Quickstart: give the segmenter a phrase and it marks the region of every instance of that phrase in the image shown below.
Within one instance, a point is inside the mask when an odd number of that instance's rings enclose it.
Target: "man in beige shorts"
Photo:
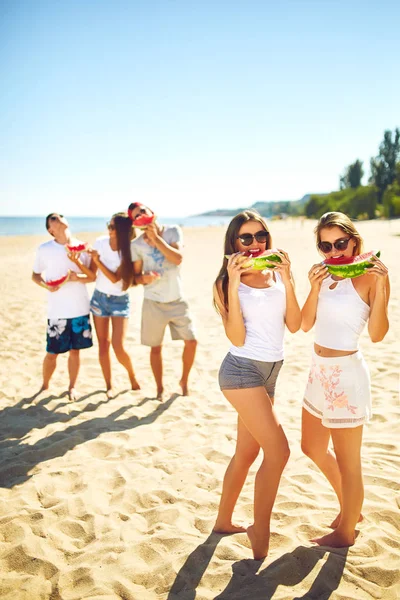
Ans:
[[[162,399],[163,387],[162,343],[166,327],[169,326],[172,340],[184,340],[183,359],[183,369],[180,384],[182,391],[182,395],[188,395],[188,377],[194,361],[197,343],[192,321],[187,302],[183,299],[180,270],[180,266],[183,257],[182,253],[183,239],[182,232],[179,226],[161,226],[155,219],[146,226],[142,235],[132,241],[131,246],[131,253],[135,278],[135,283],[144,285],[144,297],[142,310],[141,333],[141,343],[151,347],[150,356],[150,363],[157,387],[157,398]],[[132,203],[129,207],[129,213],[133,222],[140,215],[153,215],[152,211],[147,207],[139,203]]]

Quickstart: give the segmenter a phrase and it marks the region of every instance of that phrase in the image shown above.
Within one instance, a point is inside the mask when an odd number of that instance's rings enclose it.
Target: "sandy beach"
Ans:
[[[197,328],[199,344],[188,397],[179,396],[182,345],[166,336],[164,350],[166,397],[162,403],[156,400],[147,347],[141,347],[139,336],[142,287],[132,289],[133,310],[127,343],[142,390],[132,392],[125,372],[113,356],[117,396],[108,401],[97,356],[97,345],[81,353],[81,369],[77,387],[79,399],[70,403],[66,394],[68,380],[66,356],[61,356],[49,390],[33,398],[41,384],[41,369],[45,348],[46,292],[30,281],[35,250],[49,236],[0,237],[1,256],[0,469],[0,599],[5,600],[260,600],[275,599],[394,600],[400,597],[400,417],[399,388],[400,338],[400,220],[359,223],[366,250],[380,248],[382,260],[389,267],[392,289],[389,311],[391,329],[382,343],[372,344],[365,330],[360,345],[371,370],[374,417],[364,430],[363,461],[365,484],[364,520],[360,525],[356,543],[352,548],[331,550],[313,546],[308,539],[326,533],[338,509],[336,498],[326,479],[300,450],[301,402],[308,374],[314,332],[285,333],[285,363],[278,381],[276,407],[290,444],[291,456],[282,478],[273,514],[270,555],[262,562],[253,560],[246,534],[223,536],[212,533],[224,473],[235,446],[236,415],[219,390],[217,380],[218,367],[229,346],[219,317],[212,306],[212,285],[221,264],[224,229],[219,227],[184,229],[185,256],[182,268],[184,287]],[[299,302],[303,304],[309,288],[307,271],[318,258],[313,235],[314,221],[289,220],[270,223],[275,247],[285,248],[291,257]],[[236,519],[250,524],[252,517],[254,475],[259,458],[250,472],[235,513]],[[78,234],[90,243],[100,234]]]

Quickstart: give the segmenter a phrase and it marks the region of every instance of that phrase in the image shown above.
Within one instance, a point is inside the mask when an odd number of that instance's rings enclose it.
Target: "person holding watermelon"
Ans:
[[[360,453],[362,440],[363,426],[372,417],[369,370],[359,349],[359,337],[366,324],[371,341],[376,342],[383,340],[389,328],[388,309],[390,286],[387,268],[379,258],[379,252],[362,254],[363,240],[349,217],[341,212],[328,212],[321,217],[315,229],[317,248],[326,260],[312,266],[308,275],[311,288],[302,310],[302,330],[309,331],[315,324],[315,340],[311,368],[303,402],[302,421],[302,450],[321,470],[332,486],[339,500],[340,512],[331,525],[333,532],[311,540],[320,545],[334,547],[346,547],[354,544],[356,524],[362,519],[361,512],[364,494]],[[330,438],[333,443],[334,453],[329,448]]]
[[[183,235],[180,227],[176,225],[168,226],[159,224],[152,210],[140,203],[131,203],[128,210],[133,226],[143,230],[142,234],[131,242],[131,253],[135,283],[144,285],[144,296],[142,310],[141,333],[141,343],[150,347],[150,362],[157,388],[157,398],[161,400],[164,388],[163,381],[162,343],[166,327],[169,326],[172,340],[183,340],[184,346],[182,358],[183,368],[180,383],[183,395],[189,395],[188,379],[194,361],[197,343],[191,316],[187,302],[183,297],[180,268],[183,257]]]
[[[111,399],[114,395],[112,381],[110,349],[111,344],[119,362],[124,366],[128,374],[132,390],[139,390],[140,386],[136,379],[131,359],[125,348],[125,340],[128,327],[130,312],[130,302],[129,289],[133,283],[133,273],[130,249],[130,244],[134,234],[131,220],[126,212],[120,212],[114,214],[107,225],[109,234],[96,239],[93,248],[90,252],[91,256],[90,270],[96,277],[96,285],[90,304],[99,345],[99,359],[106,385],[107,395]],[[112,331],[110,336],[110,323]]]
[[[285,327],[293,334],[300,328],[301,315],[295,292],[288,254],[282,250],[272,251],[272,239],[266,223],[259,213],[253,210],[245,210],[234,217],[228,226],[225,237],[223,263],[214,285],[214,304],[222,319],[226,334],[232,345],[221,366],[219,373],[219,385],[225,397],[238,413],[237,438],[235,453],[225,474],[219,508],[214,531],[221,533],[247,532],[255,559],[261,559],[268,555],[271,515],[281,476],[289,456],[289,448],[287,439],[274,409],[275,386],[283,363],[284,351],[283,344]],[[256,475],[254,501],[254,523],[246,529],[232,522],[232,514],[249,469],[262,448],[263,460]]]
[[[76,392],[75,387],[80,365],[80,350],[92,347],[92,334],[89,315],[89,298],[85,284],[94,280],[94,274],[82,272],[90,265],[90,257],[86,252],[82,252],[82,248],[86,249],[86,245],[79,240],[73,238],[66,218],[58,213],[50,213],[46,218],[46,228],[53,239],[40,245],[37,251],[33,268],[32,279],[36,284],[48,290],[48,312],[46,353],[43,364],[43,380],[41,391],[48,389],[51,378],[55,370],[58,354],[69,352],[68,362],[69,382],[68,392],[71,400],[76,400]]]

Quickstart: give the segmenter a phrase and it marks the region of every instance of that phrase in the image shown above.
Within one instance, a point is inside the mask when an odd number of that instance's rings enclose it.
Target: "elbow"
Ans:
[[[233,336],[229,337],[229,339],[232,344],[237,347],[243,347],[245,343],[245,336],[243,337],[238,337]]]
[[[300,323],[296,324],[287,324],[287,327],[290,333],[294,334],[295,333],[300,330]]]
[[[182,263],[183,257],[182,255],[177,255],[176,260],[176,265],[178,266]]]
[[[388,327],[385,331],[377,333],[370,333],[370,338],[373,343],[378,343],[382,341],[385,337],[388,330]]]

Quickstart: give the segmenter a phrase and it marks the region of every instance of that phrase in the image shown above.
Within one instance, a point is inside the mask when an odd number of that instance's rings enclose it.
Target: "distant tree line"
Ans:
[[[379,147],[378,155],[370,159],[370,172],[369,185],[363,186],[361,183],[364,173],[362,161],[358,160],[346,167],[340,178],[340,190],[329,194],[322,195],[312,194],[303,207],[305,216],[312,218],[318,218],[327,211],[343,211],[352,218],[363,219],[372,219],[383,216],[388,218],[395,217],[400,217],[400,129],[396,128],[394,132],[387,129],[384,133],[384,137]]]

